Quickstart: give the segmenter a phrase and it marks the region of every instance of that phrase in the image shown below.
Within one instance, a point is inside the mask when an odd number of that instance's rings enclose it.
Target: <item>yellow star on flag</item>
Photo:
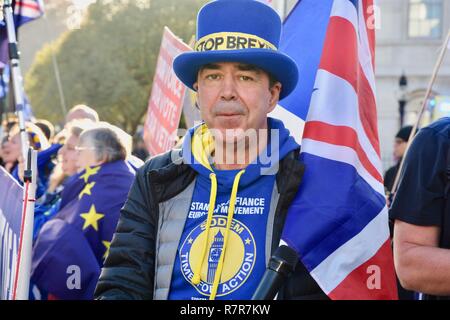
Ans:
[[[84,186],[86,187],[81,191],[79,195],[79,199],[81,199],[84,194],[88,195],[92,195],[91,192],[91,190],[95,184],[95,182],[90,182],[92,183],[88,183]]]
[[[108,256],[111,242],[106,241],[102,241],[102,242],[106,249],[104,255],[103,254],[103,259],[104,259]]]
[[[86,167],[86,171],[81,177],[80,175],[80,179],[84,179],[85,183],[87,183],[90,176],[97,174],[101,167],[99,166],[91,168],[90,167]]]
[[[92,226],[97,232],[98,230],[98,221],[104,217],[104,214],[98,213],[97,214],[95,206],[96,205],[92,204],[88,213],[83,213],[79,215],[85,220],[82,230],[83,229],[84,230],[90,226]]]
[[[251,241],[248,237],[245,241],[245,244],[248,245],[252,242]]]

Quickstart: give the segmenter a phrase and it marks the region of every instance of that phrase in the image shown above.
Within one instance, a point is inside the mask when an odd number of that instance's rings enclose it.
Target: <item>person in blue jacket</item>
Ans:
[[[175,73],[184,84],[195,91],[203,123],[190,129],[183,141],[182,147],[151,158],[138,172],[124,207],[94,295],[99,299],[211,299],[250,299],[262,277],[272,253],[279,245],[287,210],[298,189],[305,167],[298,157],[300,148],[282,122],[268,116],[280,100],[292,92],[298,82],[298,67],[292,59],[278,50],[282,25],[278,14],[269,6],[260,1],[246,0],[220,0],[210,2],[200,9],[197,22],[197,37],[194,51],[184,53],[175,58],[173,65]],[[300,262],[296,271],[278,294],[279,299],[327,299],[325,295]]]

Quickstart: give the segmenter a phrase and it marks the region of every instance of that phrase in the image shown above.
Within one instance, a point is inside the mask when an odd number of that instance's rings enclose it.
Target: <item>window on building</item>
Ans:
[[[409,0],[409,28],[408,33],[410,38],[440,38],[442,31],[443,2],[442,0]]]

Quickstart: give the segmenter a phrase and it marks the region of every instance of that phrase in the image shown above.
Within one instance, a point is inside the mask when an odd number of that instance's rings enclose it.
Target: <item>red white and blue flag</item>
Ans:
[[[14,15],[16,27],[18,27],[28,22],[38,18],[43,14],[43,6],[41,0],[21,0],[19,1],[15,1],[14,6]]]
[[[12,4],[14,16],[14,24],[16,29],[24,24],[36,19],[43,15],[44,12],[42,0],[21,0],[19,1],[13,1]],[[9,58],[8,51],[8,43],[5,20],[0,21],[0,69],[4,68],[8,62]]]
[[[388,225],[388,213],[384,193],[377,125],[374,70],[375,40],[373,0],[300,0],[286,20],[280,49],[296,60],[300,70],[300,81],[296,91],[280,103],[286,113],[297,119],[306,119],[303,132],[301,157],[306,167],[304,178],[297,195],[288,212],[281,240],[298,251],[302,262],[325,293],[332,299],[397,299],[397,292]]]

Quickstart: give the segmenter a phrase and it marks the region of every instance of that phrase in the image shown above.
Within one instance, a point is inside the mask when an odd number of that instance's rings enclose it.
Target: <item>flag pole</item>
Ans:
[[[435,65],[425,96],[423,100],[421,109],[416,121],[412,129],[410,134],[405,152],[396,175],[392,189],[390,193],[393,197],[392,202],[394,201],[396,192],[399,184],[401,172],[403,168],[405,159],[418,127],[426,108],[427,104],[429,98],[439,70],[442,64],[446,52],[449,48],[450,34],[450,29],[449,27],[445,41]]]
[[[11,0],[4,0],[4,17],[6,24],[8,43],[8,49],[10,64],[10,72],[14,98],[16,111],[19,123],[21,138],[22,157],[26,162],[29,144],[25,126],[24,113],[23,114],[24,104],[22,79],[19,61],[19,54],[16,36],[12,5]]]
[[[15,267],[12,297],[13,300],[28,300],[29,293],[32,253],[32,240],[34,220],[34,210],[36,189],[37,159],[37,151],[29,148],[27,159],[28,166],[24,172],[24,190],[21,225],[19,239],[19,243],[16,267]]]
[[[19,243],[17,264],[15,269],[13,295],[13,300],[27,300],[29,295],[29,287],[31,267],[32,234],[34,218],[34,206],[36,186],[36,152],[29,147],[29,142],[25,124],[24,111],[24,95],[22,78],[20,66],[19,55],[12,5],[12,0],[5,0],[3,6],[3,12],[5,21],[8,39],[8,48],[11,77],[15,107],[19,123],[21,142],[22,156],[26,169],[24,175],[24,198],[21,227],[21,231]]]

